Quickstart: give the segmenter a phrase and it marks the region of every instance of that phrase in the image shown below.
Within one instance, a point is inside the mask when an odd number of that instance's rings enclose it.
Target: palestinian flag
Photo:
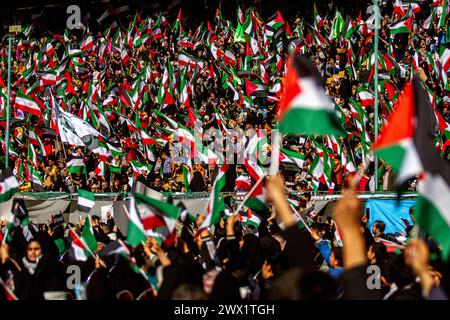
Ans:
[[[402,1],[400,0],[395,0],[394,7],[394,14],[396,14],[401,17],[402,17],[406,14],[405,13],[403,9]]]
[[[435,131],[436,123],[434,112],[419,79],[415,76],[412,81],[406,85],[399,99],[397,107],[393,113],[388,125],[383,130],[378,140],[374,146],[374,150],[385,160],[391,164],[399,173],[399,182],[402,183],[411,177],[420,174],[424,177],[419,186],[419,192],[414,213],[416,220],[421,229],[433,236],[441,246],[444,259],[448,259],[450,255],[450,208],[447,203],[450,198],[450,166],[447,160],[442,159],[436,149],[432,138]]]
[[[276,30],[283,26],[285,22],[280,12],[281,11],[277,11],[276,16],[271,19],[267,24],[267,26],[271,28]]]
[[[282,163],[294,163],[301,169],[302,169],[305,161],[305,156],[302,154],[289,150],[282,148],[280,148],[280,156],[279,158]]]
[[[254,83],[249,80],[246,78],[244,78],[246,93],[247,96],[267,96],[267,91],[266,93],[267,88],[266,86],[259,84]]]
[[[416,201],[416,206],[414,211],[414,215],[420,228],[434,237],[442,248],[442,256],[446,261],[450,256],[450,208],[448,204],[450,197],[450,167],[447,162],[439,157],[435,150],[433,154],[438,163],[430,163],[428,169],[432,168],[434,172],[429,171],[425,173],[425,177],[419,188],[419,195]],[[430,140],[430,146],[432,146]]]
[[[28,172],[30,173],[31,177],[32,188],[37,191],[43,191],[44,189],[43,184],[43,180],[41,176],[38,171],[33,168],[32,166],[28,165]]]
[[[315,29],[318,29],[324,26],[324,22],[323,20],[318,13],[315,2],[314,3],[314,9],[313,13],[314,17],[314,23],[313,25]]]
[[[35,100],[28,96],[20,93],[21,92],[17,92],[15,99],[15,105],[16,109],[22,110],[31,114],[39,116],[42,116],[42,112],[40,107],[38,103]]]
[[[73,252],[74,258],[78,261],[87,261],[88,257],[88,254],[91,254],[87,246],[83,241],[76,233],[73,229],[69,229],[69,235],[71,239],[72,240],[71,245]]]
[[[172,29],[173,33],[175,34],[179,32],[180,33],[184,32],[183,31],[182,24],[182,17],[181,8],[180,8],[178,13],[177,18]]]
[[[105,176],[105,163],[104,161],[100,161],[98,165],[94,171],[94,173],[98,176]]]
[[[350,39],[353,33],[357,31],[359,26],[354,22],[351,20],[349,20],[345,35],[344,37],[347,39]],[[348,42],[349,46],[350,46],[350,41]]]
[[[292,134],[302,133],[309,134],[336,135],[341,136],[345,134],[340,125],[334,105],[326,95],[323,89],[320,85],[319,75],[307,58],[303,56],[295,56],[289,66],[286,76],[284,92],[281,98],[279,113],[279,130],[285,133]]]
[[[66,164],[68,172],[72,174],[75,173],[81,173],[86,174],[86,168],[84,158],[83,156],[72,156],[71,160]]]
[[[89,212],[95,204],[95,194],[86,190],[78,189],[78,211],[85,212]]]
[[[223,198],[221,199],[220,195],[221,189],[225,186],[226,182],[226,171],[229,165],[225,164],[220,167],[219,172],[215,180],[206,209],[206,217],[199,229],[199,231],[209,227],[219,222],[220,220],[220,213],[224,210],[225,206],[224,205]]]
[[[390,26],[390,32],[391,34],[410,33],[412,32],[413,17],[412,16],[404,20]]]
[[[257,212],[263,214],[269,214],[270,212],[269,206],[267,204],[267,191],[265,187],[265,181],[263,180],[259,182],[257,186],[248,197],[244,205],[248,208],[250,208],[252,211]]]
[[[131,197],[129,211],[129,220],[127,230],[127,242],[132,246],[137,246],[146,240],[147,236],[142,222],[137,209],[136,208],[136,202],[134,197]]]
[[[142,192],[135,192],[132,197],[130,203],[130,219],[128,229],[127,239],[131,246],[135,246],[145,240],[148,236],[152,236],[161,239],[166,246],[170,246],[175,238],[175,227],[177,219],[180,217],[181,208],[165,202],[157,200],[148,196],[147,187],[143,188]]]
[[[19,184],[16,177],[14,176],[10,170],[9,169],[6,173],[1,176],[0,181],[0,203],[6,202],[6,201],[10,200],[17,191],[19,186]]]
[[[82,241],[85,245],[86,249],[88,249],[89,252],[93,253],[97,250],[98,246],[98,243],[95,237],[92,225],[91,224],[91,220],[89,216],[85,218],[85,221],[82,230],[81,237]]]
[[[419,134],[426,135],[427,125],[419,121],[419,113],[425,113],[419,109],[425,109],[430,108],[430,112],[434,112],[429,104],[429,101],[419,80],[415,77],[412,82],[405,85],[404,89],[397,102],[397,105],[390,118],[382,130],[380,135],[373,147],[374,151],[384,160],[392,165],[394,169],[398,172],[398,181],[399,185],[412,177],[420,174],[424,168],[422,150],[426,150],[426,142]]]
[[[18,226],[20,225],[24,226],[28,225],[30,220],[29,217],[28,211],[26,207],[25,202],[23,199],[17,199],[17,198],[13,200],[12,208],[11,211],[13,215],[13,222],[14,226]]]
[[[136,161],[131,160],[130,163],[130,164],[133,169],[135,176],[136,177],[137,177],[142,174],[142,171],[146,169],[147,173],[151,172],[151,171],[153,167],[151,164],[146,164],[140,163]]]
[[[245,225],[246,225],[253,228],[254,229],[258,229],[261,222],[261,217],[255,213],[250,209],[248,209],[247,214],[245,221]]]

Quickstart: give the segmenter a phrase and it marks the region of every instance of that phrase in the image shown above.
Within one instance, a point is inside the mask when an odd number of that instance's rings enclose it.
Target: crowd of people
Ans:
[[[75,249],[79,244],[70,233],[76,232],[84,236],[85,219],[79,226],[67,223],[58,215],[49,226],[30,223],[16,228],[10,240],[0,245],[1,299],[26,299],[151,300],[157,299],[238,301],[245,300],[287,299],[291,300],[378,299],[401,300],[448,299],[448,265],[441,260],[439,247],[430,239],[425,241],[414,236],[414,228],[409,228],[410,240],[406,246],[400,246],[394,251],[388,250],[385,244],[384,224],[380,220],[369,230],[366,215],[362,214],[361,204],[356,195],[356,183],[355,179],[334,207],[333,218],[324,222],[317,218],[308,231],[305,227],[300,228],[290,209],[283,178],[277,175],[269,177],[266,184],[270,200],[275,208],[271,215],[263,218],[257,229],[241,223],[238,213],[224,214],[211,229],[199,229],[206,216],[202,214],[192,221],[181,217],[177,222],[173,245],[167,246],[149,235],[146,242],[131,247],[110,215],[106,221],[93,215],[90,222],[98,245],[96,250],[80,258]],[[340,233],[339,238],[334,235],[337,227]]]
[[[409,225],[403,234],[411,239],[405,246],[385,234],[383,220],[370,227],[355,193],[395,190],[396,174],[390,165],[382,162],[376,169],[371,147],[375,139],[375,126],[383,126],[395,106],[396,97],[406,81],[417,73],[427,90],[439,124],[435,133],[436,147],[444,159],[449,157],[448,133],[450,93],[447,77],[449,61],[448,1],[382,2],[378,62],[374,57],[374,10],[365,4],[359,12],[324,1],[319,1],[301,14],[296,10],[272,12],[273,16],[262,17],[256,6],[243,7],[226,17],[218,7],[214,18],[195,25],[179,10],[166,19],[161,12],[135,12],[128,6],[113,8],[83,21],[81,31],[44,32],[29,24],[13,45],[10,137],[0,128],[3,157],[9,140],[10,165],[20,183],[19,191],[75,192],[79,189],[95,192],[130,192],[137,181],[157,191],[182,192],[210,191],[224,161],[229,164],[223,191],[248,192],[255,183],[245,156],[239,163],[241,152],[254,151],[262,171],[270,169],[264,160],[271,157],[271,133],[277,122],[277,108],[283,92],[285,68],[290,53],[308,55],[323,80],[324,90],[333,103],[346,136],[284,136],[280,148],[280,176],[272,175],[264,185],[274,210],[261,217],[257,229],[241,222],[234,205],[210,228],[201,228],[206,216],[203,212],[195,220],[177,219],[175,240],[169,245],[149,236],[146,243],[131,247],[112,217],[105,222],[94,215],[91,222],[98,248],[80,260],[74,249],[74,233],[80,234],[84,224],[73,225],[60,221],[47,225],[17,226],[0,247],[0,295],[22,299],[51,298],[55,292],[72,299],[203,299],[226,300],[305,299],[446,299],[448,294],[448,267],[441,258],[439,247],[431,240],[420,240]],[[333,193],[345,190],[333,210],[333,219],[311,215],[311,193],[318,191]],[[5,119],[6,93],[7,41],[1,45],[0,79],[2,114]],[[295,219],[285,191],[296,193],[300,212],[309,219],[307,226]],[[83,286],[71,288],[67,285],[72,265],[80,267]],[[374,70],[379,67],[379,123],[375,125]],[[367,286],[370,266],[378,267],[381,273],[372,286]],[[224,152],[218,153],[205,148],[213,141]],[[396,25],[403,20],[407,26],[398,31]],[[413,178],[407,188],[414,190],[417,182]],[[317,170],[318,159],[323,167]]]
[[[170,22],[160,13],[132,12],[127,5],[125,10],[107,11],[97,19],[86,20],[81,30],[65,30],[64,34],[45,31],[24,23],[24,31],[13,45],[11,92],[10,164],[21,183],[21,191],[46,191],[75,192],[79,187],[95,192],[113,192],[130,190],[133,176],[143,173],[130,164],[131,160],[147,165],[146,180],[159,190],[185,192],[191,189],[183,174],[183,169],[189,170],[191,178],[199,170],[204,182],[195,184],[193,191],[208,191],[212,183],[214,168],[209,165],[218,161],[217,156],[200,158],[198,169],[190,158],[174,155],[174,147],[185,135],[174,127],[181,125],[200,141],[200,149],[211,143],[212,136],[219,145],[228,136],[227,150],[238,152],[260,131],[267,132],[267,141],[261,148],[270,154],[270,133],[276,122],[275,112],[282,90],[285,65],[290,50],[309,56],[323,78],[326,92],[334,103],[347,134],[346,138],[293,136],[284,138],[283,146],[306,160],[299,164],[282,168],[290,188],[296,191],[339,191],[346,183],[346,177],[355,173],[363,176],[359,191],[375,191],[374,172],[378,170],[378,191],[394,190],[395,173],[383,163],[375,170],[370,147],[374,141],[373,44],[374,13],[364,6],[358,16],[346,15],[342,8],[319,2],[313,14],[302,16],[279,12],[263,21],[255,7],[239,9],[240,15],[225,18],[218,7],[214,20],[192,25],[182,12]],[[380,127],[387,118],[395,103],[395,97],[405,81],[415,72],[420,74],[444,126],[449,120],[449,92],[445,74],[442,50],[448,47],[447,23],[441,24],[443,6],[428,6],[426,2],[418,2],[420,10],[409,10],[405,1],[403,14],[395,13],[391,4],[383,4],[379,47]],[[63,137],[56,113],[59,109],[83,119],[107,143],[106,152],[100,152],[82,141]],[[5,38],[1,48],[0,77],[2,111],[5,120],[8,46]],[[409,16],[413,18],[412,32],[391,34],[390,26]],[[436,136],[436,142],[444,157],[448,156],[448,142],[443,128]],[[66,167],[74,155],[82,157],[86,169],[78,173]],[[311,164],[316,156],[324,153],[324,172],[313,172]],[[31,111],[21,106],[17,100],[18,94],[36,103],[39,110]],[[341,9],[343,20],[337,36],[332,35],[335,25],[334,11]],[[236,190],[237,167],[244,163],[236,163],[236,170],[231,170],[227,191]],[[237,141],[232,132],[235,128],[245,130],[245,137]],[[2,156],[6,153],[4,125],[0,133],[3,145]],[[264,86],[264,91],[251,92],[249,85]],[[237,22],[243,28],[238,32]],[[416,188],[413,181],[409,189]]]

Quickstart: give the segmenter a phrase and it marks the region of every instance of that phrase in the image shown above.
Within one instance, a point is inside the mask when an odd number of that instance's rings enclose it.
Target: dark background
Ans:
[[[65,11],[67,7],[74,4],[80,6],[82,17],[89,12],[91,16],[90,28],[95,27],[96,19],[111,5],[116,8],[125,5],[129,5],[131,13],[136,10],[144,15],[162,11],[171,25],[176,18],[179,8],[182,7],[183,19],[198,23],[206,18],[212,22],[219,4],[224,18],[236,23],[236,10],[238,5],[244,10],[251,6],[256,7],[265,21],[279,9],[285,19],[292,23],[294,14],[310,18],[312,23],[314,1],[296,0],[189,0],[161,1],[151,0],[62,0],[46,0],[42,1],[24,0],[1,1],[0,18],[2,25],[1,34],[5,34],[10,24],[30,24],[32,14],[44,13],[33,23],[43,31],[46,29],[53,32],[63,32],[68,15]],[[332,2],[338,6],[342,12],[357,16],[360,10],[364,13],[367,7],[373,1],[355,0],[314,0],[322,17],[328,4]]]

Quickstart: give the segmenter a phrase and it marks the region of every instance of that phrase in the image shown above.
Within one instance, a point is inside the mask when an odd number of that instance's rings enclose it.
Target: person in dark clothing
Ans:
[[[203,176],[200,171],[194,171],[193,177],[189,186],[189,190],[192,192],[201,192],[206,191],[205,185],[204,181]]]
[[[33,239],[28,242],[26,254],[22,259],[17,262],[20,269],[14,272],[14,284],[15,288],[14,292],[20,300],[39,299],[43,299],[45,292],[54,291],[66,291],[67,289],[65,283],[64,270],[62,264],[51,256],[43,252],[41,244],[38,240]]]

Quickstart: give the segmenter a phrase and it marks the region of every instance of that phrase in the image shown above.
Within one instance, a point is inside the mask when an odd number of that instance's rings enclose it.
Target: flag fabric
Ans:
[[[414,212],[415,219],[421,229],[432,236],[441,245],[443,260],[448,260],[450,256],[450,210],[448,204],[450,197],[450,166],[447,160],[442,159],[436,149],[432,137],[436,124],[435,117],[429,100],[419,79],[415,75],[411,82],[407,83],[399,99],[397,106],[374,146],[376,152],[399,172],[399,184],[416,175],[420,175],[422,179],[419,183],[419,193]]]
[[[81,173],[86,174],[86,168],[85,163],[84,156],[72,156],[71,160],[68,161],[66,165],[67,167],[68,172],[72,174],[77,173]]]
[[[446,26],[446,24],[448,24],[447,16],[448,10],[448,0],[444,0],[444,2],[442,8],[441,15],[438,22],[438,28],[442,28]]]
[[[423,92],[423,88],[416,77],[412,83],[407,83],[388,122],[388,125],[385,125],[373,147],[375,152],[384,160],[392,165],[395,170],[398,171],[398,183],[401,184],[410,178],[423,172],[423,165],[418,149],[419,145],[418,136],[421,123],[416,124],[418,109],[427,107],[425,100],[429,101],[427,97]]]
[[[223,164],[225,165],[220,166],[219,171],[213,185],[208,202],[206,212],[206,217],[204,221],[200,227],[199,226],[199,231],[209,227],[216,223],[220,221],[220,215],[221,211],[225,208],[224,204],[223,199],[220,198],[220,192],[226,183],[226,176],[225,174],[228,168],[228,164]]]
[[[403,5],[401,0],[395,0],[394,7],[394,14],[396,14],[402,17],[406,14],[405,13],[403,9]]]
[[[412,32],[413,17],[409,17],[409,18],[394,24],[389,27],[390,28],[390,32],[391,34],[410,33]]]
[[[105,176],[105,163],[104,161],[100,161],[97,167],[95,168],[94,173],[98,176]]]
[[[267,203],[267,191],[265,187],[265,182],[263,178],[261,181],[257,180],[258,185],[256,187],[248,196],[247,201],[243,204],[248,208],[249,208],[254,212],[256,212],[262,214],[267,215],[270,213],[270,209]]]
[[[81,238],[86,247],[90,252],[95,253],[98,247],[98,243],[95,237],[90,217],[88,215],[85,220],[82,229]]]
[[[8,285],[6,285],[4,281],[0,278],[0,284],[3,288],[5,292],[5,297],[6,301],[12,301],[19,300],[17,297]],[[1,237],[0,240],[1,242]],[[1,236],[1,232],[0,234]]]
[[[89,254],[89,250],[87,246],[83,241],[76,233],[73,229],[70,229],[69,232],[70,239],[72,240],[71,245],[72,251],[73,249],[73,254],[76,260],[79,261],[87,261]]]
[[[21,92],[17,92],[15,99],[15,106],[16,108],[37,116],[42,116],[42,112],[40,107],[38,103],[34,100],[28,96],[20,93]]]
[[[336,135],[341,136],[345,134],[338,120],[334,105],[326,95],[323,89],[319,84],[319,76],[308,59],[303,56],[295,56],[288,68],[285,84],[284,92],[281,98],[279,113],[279,128],[281,132],[292,134],[302,133],[307,134],[311,134]]]
[[[78,189],[78,211],[85,212],[89,212],[95,204],[95,194],[91,192],[82,189]]]
[[[335,16],[332,22],[331,34],[330,35],[329,39],[335,39],[339,37],[342,33],[344,26],[345,22],[342,16],[339,12],[340,11],[336,11]]]
[[[290,163],[294,163],[301,169],[302,169],[305,161],[305,155],[289,150],[282,148],[280,148],[280,160],[281,162]]]
[[[30,173],[31,177],[32,188],[37,191],[44,191],[43,180],[39,172],[32,167],[33,166],[28,165],[28,172]]]
[[[136,202],[134,197],[131,197],[129,205],[129,220],[127,230],[127,242],[133,247],[138,245],[145,241],[147,237],[144,227],[139,216],[139,212],[136,208]]]
[[[440,57],[441,67],[442,65],[443,72],[448,73],[448,72],[450,69],[450,49],[445,48],[443,52]]]
[[[13,196],[18,190],[19,184],[16,177],[14,176],[10,170],[6,171],[0,178],[0,203],[6,202],[6,201],[10,200]]]
[[[246,92],[247,96],[256,96],[267,95],[266,91],[267,89],[267,87],[263,85],[255,83],[254,83],[246,78],[244,79]]]
[[[134,172],[135,176],[136,177],[140,175],[141,175],[143,170],[147,171],[147,173],[151,172],[151,171],[153,167],[151,164],[145,164],[135,161],[131,160],[130,163],[131,166]]]
[[[244,31],[242,25],[239,23],[236,29],[234,37],[234,43],[246,43],[246,40],[244,35]]]
[[[374,96],[368,91],[363,89],[359,89],[358,91],[358,95],[361,101],[361,104],[364,106],[373,106],[374,104]]]
[[[277,11],[276,15],[267,23],[267,26],[276,30],[283,26],[285,22],[280,12],[281,11]]]
[[[245,174],[242,174],[238,176],[235,181],[235,185],[236,189],[239,189],[243,191],[249,191],[251,188],[252,187],[251,180],[250,176],[249,176]]]
[[[183,180],[186,192],[189,192],[189,186],[191,179],[192,181],[192,176],[188,168],[184,165],[182,167],[183,176]]]
[[[245,216],[245,221],[243,221],[244,224],[254,229],[258,229],[260,224],[261,224],[261,217],[250,209],[248,209],[247,214],[246,218]]]
[[[130,203],[130,219],[128,229],[127,239],[131,246],[135,246],[139,244],[149,236],[154,237],[166,246],[170,246],[175,239],[175,227],[177,219],[180,217],[181,208],[172,204],[154,199],[147,195],[147,191],[149,188],[145,186],[140,187],[136,186],[136,192],[133,193]]]
[[[445,260],[448,260],[450,256],[450,208],[448,205],[448,199],[450,199],[450,179],[448,163],[446,163],[446,167],[443,172],[439,167],[437,172],[427,172],[424,180],[420,186],[419,193],[416,203],[414,214],[416,221],[421,229],[433,236],[442,247],[442,255]]]
[[[26,207],[25,202],[23,199],[19,199],[17,198],[13,200],[13,202],[11,212],[12,212],[14,219],[13,223],[15,227],[20,225],[24,226],[28,225],[30,220],[29,217],[28,211]]]
[[[314,28],[317,29],[318,29],[324,26],[324,22],[323,20],[318,13],[317,8],[315,2],[314,3],[314,9],[313,13],[314,17]]]

